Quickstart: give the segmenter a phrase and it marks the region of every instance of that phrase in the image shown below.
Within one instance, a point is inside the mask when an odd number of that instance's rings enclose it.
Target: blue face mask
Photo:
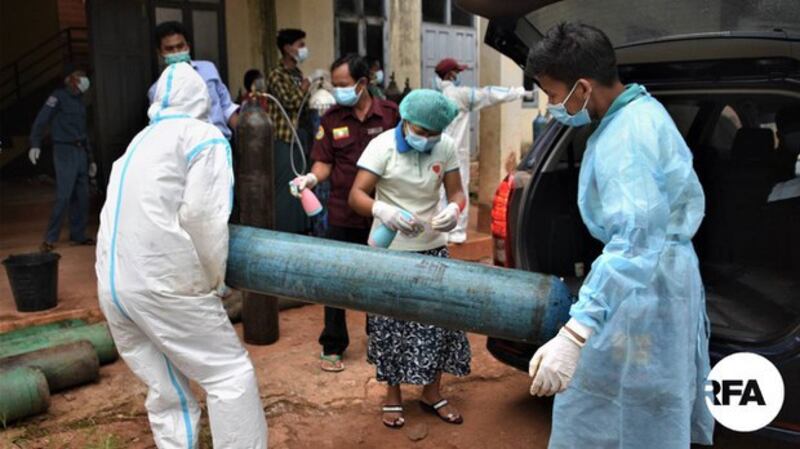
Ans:
[[[382,85],[384,81],[384,74],[383,70],[379,70],[375,72],[374,80],[375,79],[376,84]]]
[[[451,81],[455,86],[459,86],[462,84],[461,80],[459,76],[454,77]]]
[[[182,62],[190,62],[191,58],[188,50],[179,52],[171,53],[164,56],[164,61],[166,65],[169,65]]]
[[[579,127],[590,123],[591,119],[586,108],[589,100],[588,96],[580,111],[571,116],[566,108],[566,103],[574,92],[578,84],[577,80],[572,89],[562,103],[547,106],[548,111],[554,119],[565,125],[573,127]]]
[[[422,153],[430,152],[433,148],[440,140],[442,136],[431,137],[433,138],[427,138],[414,133],[411,129],[407,127],[405,139],[409,146],[415,150]]]
[[[348,87],[335,87],[334,90],[333,95],[337,103],[342,106],[353,106],[358,102],[360,98],[361,92],[356,93],[356,86],[352,86]]]

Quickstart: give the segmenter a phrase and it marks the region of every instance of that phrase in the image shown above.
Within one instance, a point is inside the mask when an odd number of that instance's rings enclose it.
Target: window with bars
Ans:
[[[153,22],[152,29],[160,23],[167,21],[176,21],[181,22],[190,34],[193,59],[210,61],[215,64],[224,82],[227,82],[227,58],[224,19],[224,0],[151,0],[151,6]],[[153,67],[160,67],[156,63]]]
[[[383,66],[384,60],[384,42],[385,0],[336,0],[335,7],[335,15],[336,53],[337,57],[350,53],[357,53],[370,59],[378,59]]]

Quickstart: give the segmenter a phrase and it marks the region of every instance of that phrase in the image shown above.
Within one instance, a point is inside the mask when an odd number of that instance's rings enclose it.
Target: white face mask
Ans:
[[[309,55],[309,52],[308,47],[302,47],[298,49],[297,57],[296,55],[295,59],[296,59],[298,63],[301,63],[307,59]]]
[[[79,77],[77,85],[78,90],[82,93],[84,93],[88,90],[90,86],[90,82],[88,78],[89,77],[84,76],[80,77]]]

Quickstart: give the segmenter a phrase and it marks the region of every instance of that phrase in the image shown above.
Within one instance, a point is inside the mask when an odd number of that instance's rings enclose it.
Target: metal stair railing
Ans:
[[[88,29],[83,27],[73,27],[64,29],[46,39],[13,62],[0,68],[0,110],[4,109],[60,75],[62,66],[69,62],[87,62],[80,59],[88,57]]]

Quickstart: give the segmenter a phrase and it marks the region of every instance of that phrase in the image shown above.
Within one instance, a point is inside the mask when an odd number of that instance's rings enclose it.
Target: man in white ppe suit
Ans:
[[[156,445],[162,449],[198,447],[200,409],[190,390],[189,379],[197,382],[206,392],[213,444],[216,449],[267,448],[267,428],[254,369],[221,304],[219,292],[223,286],[228,248],[227,222],[231,208],[233,181],[230,145],[218,129],[207,121],[211,103],[204,81],[187,62],[168,65],[157,84],[154,101],[148,111],[151,123],[134,138],[123,156],[113,164],[98,234],[96,267],[99,301],[119,351],[129,368],[150,388],[145,403]]]
[[[527,91],[522,87],[512,87],[486,86],[481,88],[462,86],[458,74],[468,67],[460,64],[453,58],[445,58],[439,62],[435,68],[437,77],[434,81],[435,87],[447,97],[455,102],[459,108],[459,114],[443,132],[455,141],[463,190],[468,197],[470,173],[470,113],[486,107],[530,97],[532,93]],[[468,223],[469,200],[460,215],[457,227],[450,232],[448,239],[450,243],[462,243],[466,241],[466,231]],[[443,204],[447,204],[442,192]]]

